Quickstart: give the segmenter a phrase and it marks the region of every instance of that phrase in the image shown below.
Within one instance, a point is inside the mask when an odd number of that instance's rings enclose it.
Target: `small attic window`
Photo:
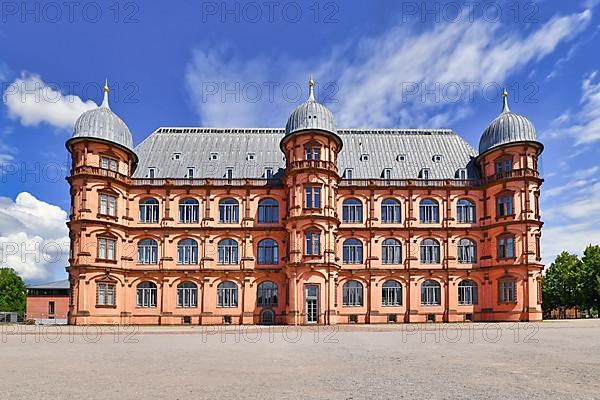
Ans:
[[[181,153],[177,152],[172,154],[172,160],[180,160],[181,158]]]
[[[406,160],[406,155],[404,154],[399,154],[397,157],[397,161],[402,162]]]
[[[385,168],[382,173],[382,175],[383,179],[388,180],[392,179],[391,178],[392,172],[391,168]]]
[[[442,160],[442,156],[440,155],[434,155],[432,159],[433,159],[434,162],[441,162]]]
[[[151,179],[157,178],[156,177],[156,168],[152,167],[151,167],[149,168],[148,169],[148,173],[147,177]]]
[[[429,179],[430,175],[430,170],[427,168],[423,168],[419,173],[419,178],[422,179]]]
[[[187,170],[187,178],[191,179],[195,178],[195,167],[188,167]]]
[[[257,158],[256,157],[255,153],[247,153],[246,159],[248,160],[246,161],[253,161]]]
[[[209,160],[212,161],[214,161],[218,159],[218,153],[216,152],[211,152],[209,156]]]
[[[360,161],[369,161],[369,154],[361,154],[360,159]]]
[[[467,170],[463,168],[462,168],[458,170],[456,174],[456,177],[461,180],[465,180],[468,179]]]

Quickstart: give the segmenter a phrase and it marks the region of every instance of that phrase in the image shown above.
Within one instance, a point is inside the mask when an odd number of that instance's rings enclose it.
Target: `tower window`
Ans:
[[[318,148],[306,148],[306,160],[319,160],[320,158],[320,149]]]

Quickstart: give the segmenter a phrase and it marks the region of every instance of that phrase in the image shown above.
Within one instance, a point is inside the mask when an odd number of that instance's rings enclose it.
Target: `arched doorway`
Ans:
[[[260,323],[263,325],[273,325],[275,322],[275,315],[272,309],[265,309],[261,312],[260,317]]]

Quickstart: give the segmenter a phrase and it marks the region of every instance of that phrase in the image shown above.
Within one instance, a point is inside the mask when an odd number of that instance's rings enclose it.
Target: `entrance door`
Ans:
[[[306,309],[306,323],[318,323],[318,318],[319,312],[318,307],[319,293],[319,289],[317,285],[308,285],[305,287]]]

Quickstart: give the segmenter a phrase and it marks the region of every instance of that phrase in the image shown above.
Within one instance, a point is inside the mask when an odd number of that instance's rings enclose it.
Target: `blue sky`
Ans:
[[[545,146],[541,167],[546,181],[542,199],[544,225],[543,256],[548,264],[561,249],[579,253],[587,243],[600,243],[600,201],[600,75],[596,72],[600,59],[600,20],[594,1],[483,2],[475,7],[460,2],[342,1],[310,1],[285,2],[200,2],[178,1],[81,2],[71,7],[69,2],[3,2],[0,11],[0,81],[3,98],[0,104],[0,246],[3,250],[3,262],[11,264],[29,281],[63,278],[66,259],[66,217],[70,199],[65,177],[68,157],[64,144],[78,115],[101,101],[100,88],[107,77],[111,86],[111,107],[130,126],[136,145],[159,126],[241,126],[282,127],[295,104],[305,99],[307,77],[312,73],[317,83],[317,96],[333,110],[340,127],[452,128],[476,148],[482,131],[499,112],[501,87],[509,87],[511,109],[532,119]]]

